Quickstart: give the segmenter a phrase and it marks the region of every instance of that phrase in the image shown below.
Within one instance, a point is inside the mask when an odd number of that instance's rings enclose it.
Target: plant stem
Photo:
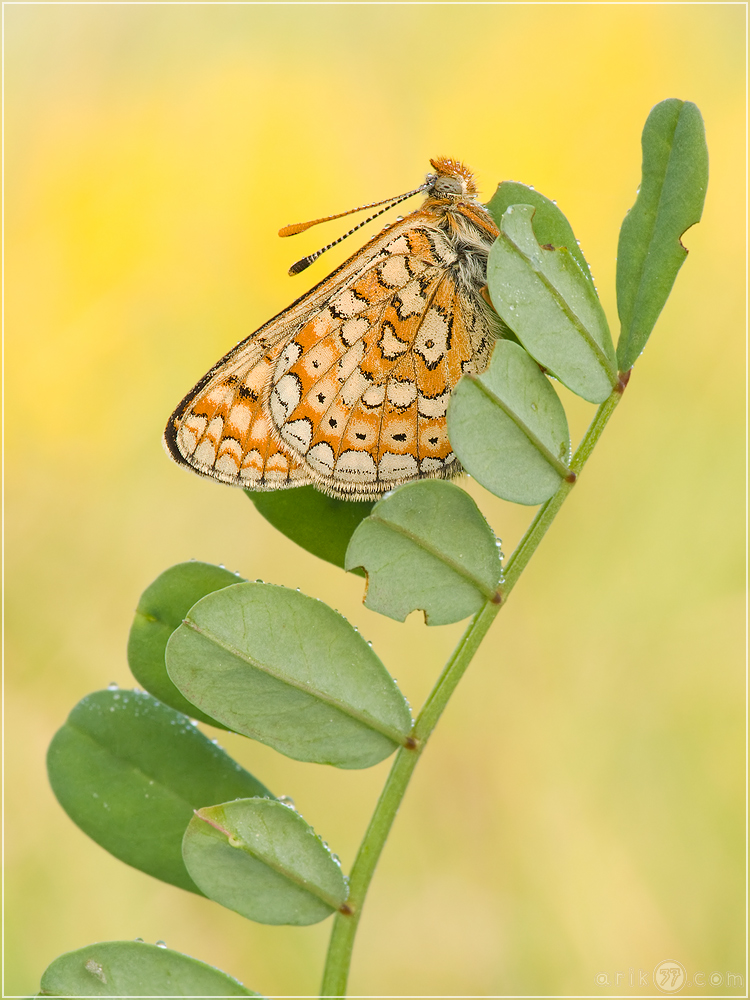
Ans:
[[[403,748],[399,750],[364,837],[351,872],[346,913],[340,912],[335,917],[321,989],[321,997],[345,997],[354,940],[365,897],[381,853],[419,758],[458,683],[465,672],[481,642],[575,483],[575,479],[563,482],[554,495],[540,508],[524,536],[506,564],[500,602],[488,601],[472,619],[419,714],[413,732],[416,748]],[[599,408],[572,460],[570,469],[578,477],[620,399],[627,380],[622,378],[620,383]]]

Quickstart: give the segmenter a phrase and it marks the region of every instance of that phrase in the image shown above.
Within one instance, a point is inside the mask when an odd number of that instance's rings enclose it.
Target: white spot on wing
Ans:
[[[384,356],[388,359],[392,359],[406,352],[408,348],[408,344],[398,339],[395,335],[393,328],[389,322],[383,324],[381,337],[379,343],[380,348]]]
[[[400,288],[408,282],[410,276],[403,256],[394,256],[387,260],[380,268],[380,274],[383,281],[392,288]]]
[[[399,455],[387,452],[382,457],[378,465],[378,472],[379,478],[386,480],[393,480],[416,475],[418,470],[416,459],[411,455]]]
[[[364,352],[364,343],[360,340],[353,346],[347,350],[340,360],[338,365],[337,376],[340,382],[345,381],[354,370],[360,365]]]
[[[315,471],[328,475],[333,471],[334,463],[334,452],[332,447],[326,442],[320,442],[315,445],[307,452],[306,459],[307,464]]]
[[[428,367],[435,367],[445,354],[448,348],[448,325],[446,319],[434,308],[429,308],[421,324],[414,342],[414,349],[425,361]]]
[[[243,404],[235,404],[229,412],[228,423],[234,431],[241,434],[245,433],[249,427],[252,416],[251,408]]]
[[[387,394],[388,400],[395,406],[402,408],[410,406],[414,401],[417,395],[416,386],[414,382],[409,380],[403,381],[393,380],[388,383]]]
[[[294,375],[286,374],[280,380],[274,388],[270,397],[270,407],[273,418],[278,427],[284,422],[295,407],[299,404],[301,393],[299,380]]]
[[[349,288],[335,298],[330,301],[330,307],[339,315],[347,317],[355,316],[365,308],[368,303],[356,297]]]
[[[362,403],[368,407],[374,408],[379,406],[383,403],[385,396],[385,384],[370,386],[363,394],[361,398]]]
[[[342,339],[347,346],[350,346],[365,335],[371,325],[365,317],[356,317],[358,318],[350,319],[343,323],[340,331]]]
[[[420,283],[415,280],[404,286],[398,294],[402,306],[398,310],[400,317],[402,318],[420,313],[424,309],[425,303],[425,299],[422,293]]]
[[[366,391],[371,383],[357,367],[343,385],[340,392],[340,397],[345,406],[352,407]]]
[[[376,477],[376,468],[374,460],[368,452],[351,449],[342,453],[336,462],[335,470],[336,478],[349,482],[373,482]]]
[[[215,445],[210,440],[204,440],[195,451],[192,457],[193,462],[196,466],[204,469],[208,469],[212,468],[216,457]]]
[[[441,394],[432,398],[419,394],[418,411],[421,416],[429,418],[438,418],[442,417],[446,414],[451,392],[448,388]]]
[[[280,356],[275,369],[273,380],[276,382],[293,366],[302,354],[302,347],[293,341],[290,341],[285,347]]]
[[[302,418],[282,425],[280,429],[281,436],[292,448],[306,452],[309,447],[312,435],[312,424],[310,420],[306,418]]]
[[[218,472],[235,477],[239,471],[239,463],[230,453],[223,453],[216,461],[213,468]]]
[[[211,438],[214,444],[218,442],[222,436],[224,425],[223,417],[219,416],[215,416],[210,422],[206,431],[206,437]]]

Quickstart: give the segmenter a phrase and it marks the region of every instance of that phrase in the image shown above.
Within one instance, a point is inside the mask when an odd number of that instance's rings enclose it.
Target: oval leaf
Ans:
[[[281,532],[298,545],[322,559],[343,568],[347,546],[354,531],[363,518],[367,516],[374,505],[373,501],[345,501],[328,496],[312,486],[302,486],[294,489],[262,492],[245,491],[261,515]]]
[[[488,285],[493,304],[500,317],[513,331],[531,356],[571,390],[591,402],[602,403],[617,382],[617,365],[606,318],[595,291],[574,257],[568,250],[543,247],[537,242],[532,226],[534,207],[514,204],[501,219],[501,233],[491,249],[488,262]]]
[[[361,565],[367,573],[368,582],[364,603],[368,608],[402,622],[413,610],[423,610],[427,625],[449,624],[474,614],[489,600],[495,599],[501,574],[501,566],[497,540],[472,499],[463,490],[444,480],[428,480],[404,485],[377,503],[372,513],[355,532],[347,553],[346,569]]]
[[[140,598],[128,639],[127,655],[130,668],[136,680],[149,692],[166,704],[177,710],[201,721],[223,728],[222,724],[206,715],[188,701],[175,686],[167,674],[165,660],[166,645],[171,634],[179,626],[189,610],[198,600],[210,593],[236,583],[243,578],[221,567],[197,561],[190,561],[173,566],[161,574],[144,592]]]
[[[616,286],[621,329],[617,352],[620,369],[624,371],[631,367],[643,349],[671,290],[677,274],[688,253],[679,240],[688,228],[700,221],[708,182],[708,156],[702,117],[695,104],[670,98],[656,105],[648,116],[642,135],[642,180],[636,201],[623,222],[619,235]]]
[[[186,830],[183,845],[185,863],[193,878],[208,897],[254,921],[269,924],[307,925],[321,921],[343,905],[347,897],[347,886],[339,865],[325,845],[298,813],[284,804],[263,799],[245,799],[199,810]]]
[[[40,996],[121,997],[208,997],[261,996],[220,970],[176,951],[138,941],[111,941],[92,944],[61,956],[53,961],[42,976]]]
[[[182,837],[195,808],[234,798],[271,795],[270,791],[206,737],[184,716],[143,692],[106,690],[93,693],[78,703],[52,741],[47,756],[49,779],[56,797],[71,819],[89,836],[120,860],[161,880],[194,892],[199,892],[183,865],[181,850]]]
[[[518,204],[531,205],[535,210],[532,222],[533,231],[537,242],[541,245],[549,244],[557,248],[566,248],[578,263],[583,274],[593,286],[593,280],[588,265],[567,219],[554,202],[533,188],[517,182],[506,181],[499,184],[495,193],[486,207],[490,211],[499,229],[503,215],[510,205]]]
[[[537,364],[521,347],[511,342],[500,340],[495,346],[489,368],[480,376],[463,376],[452,394],[448,411],[448,432],[451,443],[464,468],[492,493],[509,501],[526,504],[540,504],[549,498],[569,474],[570,440],[565,412],[554,389]]]
[[[169,641],[166,658],[169,675],[189,700],[236,731],[274,747],[289,757],[348,768],[373,766],[407,741],[412,725],[409,709],[397,686],[368,644],[344,618],[321,602],[286,588],[260,583],[244,583],[223,590],[199,600]]]

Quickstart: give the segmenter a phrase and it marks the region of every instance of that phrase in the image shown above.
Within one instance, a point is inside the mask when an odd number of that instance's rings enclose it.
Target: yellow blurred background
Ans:
[[[668,96],[696,101],[706,120],[712,173],[703,221],[684,238],[691,253],[622,403],[585,474],[462,682],[416,773],[368,897],[354,956],[351,993],[373,995],[647,995],[637,976],[668,958],[723,982],[681,995],[733,995],[726,973],[744,974],[743,497],[744,6],[736,5],[7,5],[6,9],[7,386],[6,995],[30,995],[55,956],[97,940],[144,937],[216,964],[267,996],[315,994],[331,922],[304,929],[264,927],[121,865],[74,827],[48,790],[44,761],[47,743],[80,697],[113,681],[132,687],[124,647],[140,592],[168,565],[194,557],[317,595],[342,611],[369,638],[415,708],[420,705],[464,625],[428,629],[414,615],[402,626],[362,608],[362,581],[307,555],[266,524],[243,494],[177,469],[161,450],[160,433],[176,402],[218,357],[352,253],[378,222],[294,280],[286,276],[288,264],[350,228],[339,222],[288,242],[276,239],[278,227],[402,192],[420,183],[437,153],[460,157],[475,169],[485,200],[502,178],[524,181],[559,201],[590,262],[615,334],[614,277],[617,233],[639,180],[641,128],[652,105]],[[220,736],[223,745],[278,794],[287,794],[349,867],[389,766],[356,773],[294,762],[246,739]],[[472,482],[466,485],[510,552],[534,511],[500,502]],[[563,392],[577,440],[594,410]]]

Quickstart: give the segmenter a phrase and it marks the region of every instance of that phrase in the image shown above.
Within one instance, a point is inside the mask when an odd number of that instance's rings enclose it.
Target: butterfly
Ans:
[[[462,471],[447,437],[446,414],[451,391],[464,373],[481,373],[487,366],[495,340],[504,329],[485,297],[488,252],[499,232],[487,210],[479,202],[473,173],[459,161],[443,157],[429,161],[434,169],[417,189],[392,199],[376,216],[420,191],[427,193],[421,208],[387,226],[331,274],[223,356],[178,405],[168,422],[163,441],[172,458],[202,475],[251,490],[274,490],[311,484],[334,498],[371,501],[405,482],[422,478],[452,478]],[[302,271],[334,243],[292,265],[290,274]],[[292,235],[329,218],[282,229],[279,235]]]

